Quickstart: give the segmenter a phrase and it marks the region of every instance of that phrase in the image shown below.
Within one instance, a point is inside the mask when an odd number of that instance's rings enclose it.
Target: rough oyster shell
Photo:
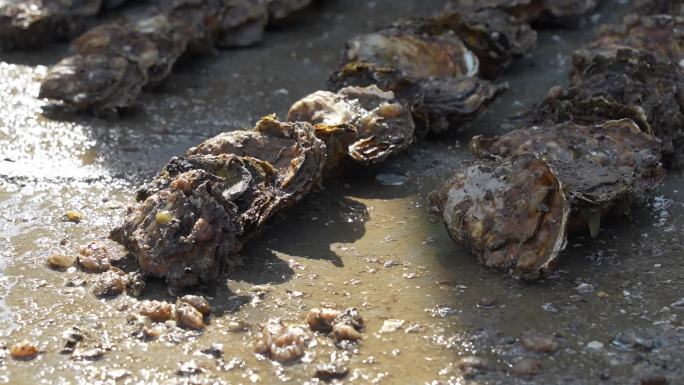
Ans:
[[[493,78],[502,74],[505,69],[509,67],[514,57],[518,57],[530,52],[536,44],[537,34],[527,23],[521,22],[503,11],[496,9],[468,9],[460,12],[448,12],[433,18],[420,18],[410,19],[394,24],[394,28],[410,31],[416,34],[438,35],[445,33],[452,33],[460,37],[468,48],[474,52],[480,63],[480,73],[487,78]]]
[[[672,62],[678,64],[684,60],[684,16],[676,17],[664,14],[645,16],[632,14],[625,17],[622,25],[616,26],[603,26],[599,37],[589,46],[588,50],[581,51],[576,55],[592,55],[615,56],[620,49],[632,49],[648,52],[660,60]],[[586,57],[581,61],[586,62]]]
[[[466,8],[475,9],[500,9],[514,16],[522,21],[557,24],[574,23],[578,17],[586,14],[595,8],[601,0],[450,0],[447,4],[447,9],[462,9]]]
[[[281,123],[269,116],[259,122],[253,133],[238,132],[233,135],[224,134],[190,150],[184,158],[173,158],[156,179],[141,189],[138,195],[139,204],[132,209],[122,225],[112,231],[111,236],[138,259],[143,274],[165,278],[170,286],[187,286],[213,280],[220,271],[221,265],[241,249],[242,242],[257,231],[275,212],[293,203],[308,191],[319,177],[325,161],[325,145],[313,136],[313,127],[306,123]]]
[[[558,113],[559,109],[575,114],[579,106],[592,107],[586,101],[601,98],[606,101],[601,104],[613,106],[608,111],[614,114],[620,104],[623,111],[632,110],[630,114],[622,117],[635,118],[644,131],[651,132],[663,142],[663,158],[667,165],[675,166],[684,164],[684,126],[684,76],[678,64],[659,61],[647,52],[630,50],[618,50],[615,57],[599,55],[585,56],[581,54],[576,56],[573,80],[574,86],[566,92],[558,92],[546,101],[533,121],[553,120],[557,116],[569,115],[567,112]],[[606,109],[596,109],[599,119]],[[618,118],[613,115],[609,119]]]
[[[167,77],[180,56],[187,52],[204,52],[212,50],[215,46],[228,47],[249,45],[261,39],[268,16],[265,2],[238,0],[215,1],[207,0],[177,0],[165,5],[160,14],[124,25],[116,24],[97,27],[87,32],[75,41],[74,47],[78,55],[64,59],[51,69],[41,85],[40,97],[62,101],[76,109],[98,112],[130,106],[137,98],[143,86],[153,86]]]
[[[67,2],[56,0],[1,0],[0,5],[0,49],[4,50],[31,47],[47,42],[66,39],[74,36],[83,30],[85,20],[98,14],[102,6],[102,0],[80,0]]]
[[[316,135],[326,142],[329,159],[327,169],[335,168],[342,157],[346,156],[362,164],[368,164],[380,162],[392,155],[405,149],[413,143],[415,132],[415,127],[409,108],[396,100],[393,91],[383,91],[374,85],[366,87],[346,87],[335,93],[327,91],[319,91],[305,97],[293,105],[288,114],[288,121],[305,121],[316,125]]]
[[[564,249],[566,242],[566,226],[570,211],[570,205],[563,192],[563,188],[552,167],[546,162],[531,154],[520,154],[501,161],[478,161],[458,172],[441,187],[429,196],[433,207],[442,213],[448,231],[455,241],[463,244],[487,266],[507,270],[515,276],[532,279],[554,269],[559,252]]]

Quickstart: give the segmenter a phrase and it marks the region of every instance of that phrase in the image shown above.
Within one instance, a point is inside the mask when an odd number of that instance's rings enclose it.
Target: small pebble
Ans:
[[[481,358],[474,356],[467,356],[459,359],[456,364],[456,368],[467,378],[472,377],[481,372],[487,370],[488,366],[487,362]]]
[[[140,314],[149,317],[152,321],[157,322],[164,322],[174,318],[174,305],[166,302],[158,301],[145,301],[140,304],[139,309]]]
[[[34,358],[38,355],[38,350],[36,346],[32,343],[26,340],[18,343],[11,346],[10,351],[11,357],[15,359],[29,360]]]
[[[664,376],[660,375],[647,375],[640,378],[640,385],[667,385],[668,383],[667,379]]]
[[[598,341],[592,341],[586,344],[586,349],[590,351],[599,351],[603,349],[604,345],[604,344]]]
[[[348,368],[342,365],[329,363],[331,364],[321,364],[316,367],[315,377],[324,381],[330,381],[334,379],[340,379],[344,377],[348,374]]]
[[[555,352],[558,348],[558,342],[551,336],[544,335],[537,333],[527,333],[522,336],[521,341],[523,347],[529,351],[540,353],[551,353]]]
[[[575,290],[579,293],[590,293],[594,291],[595,289],[596,288],[592,285],[587,283],[580,283],[579,285],[575,287]]]
[[[74,223],[79,223],[83,218],[83,214],[77,211],[71,210],[70,210],[65,213],[64,218],[66,221]]]
[[[529,358],[523,358],[515,363],[511,371],[516,375],[521,376],[531,376],[535,375],[539,373],[541,369],[541,363],[537,360]]]
[[[91,288],[91,292],[96,296],[101,298],[118,296],[124,292],[126,288],[126,283],[124,277],[119,272],[111,271],[107,271],[98,277],[96,281]]]
[[[406,321],[405,320],[397,319],[389,319],[384,321],[382,326],[379,332],[382,333],[389,333],[394,332],[402,328]]]
[[[54,254],[56,255],[51,255],[47,258],[46,263],[49,268],[57,270],[66,269],[72,266],[75,262],[76,258],[70,255]]]

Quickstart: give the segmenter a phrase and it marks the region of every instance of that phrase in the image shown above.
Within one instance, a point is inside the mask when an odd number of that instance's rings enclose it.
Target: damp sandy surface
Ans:
[[[58,114],[34,98],[47,66],[65,54],[67,47],[53,46],[39,53],[0,55],[0,363],[0,384],[174,384],[179,383],[236,384],[313,383],[316,365],[333,361],[345,365],[350,373],[340,382],[362,384],[638,384],[646,378],[684,384],[684,306],[671,306],[684,297],[684,178],[674,173],[650,205],[604,224],[598,240],[580,235],[570,240],[557,276],[531,285],[484,268],[450,240],[440,220],[426,209],[426,195],[462,161],[470,159],[465,145],[472,134],[504,132],[515,125],[518,114],[542,99],[550,86],[565,83],[572,51],[590,38],[597,22],[617,19],[624,6],[614,2],[591,18],[580,31],[544,31],[533,57],[520,60],[505,78],[511,89],[484,114],[460,131],[429,140],[376,168],[352,170],[276,218],[243,252],[244,265],[209,287],[194,291],[207,297],[215,310],[205,332],[181,330],[172,323],[156,325],[161,335],[151,342],[140,338],[140,326],[131,320],[140,300],[126,295],[110,300],[97,300],[89,291],[96,276],[73,269],[62,272],[47,269],[44,258],[52,254],[76,255],[79,245],[106,240],[109,229],[119,222],[136,186],[159,170],[167,159],[219,132],[249,126],[262,115],[274,112],[282,115],[294,100],[324,85],[346,39],[403,16],[425,14],[441,9],[442,1],[329,1],[301,15],[294,25],[272,29],[257,48],[223,52],[181,65],[157,92],[144,94],[140,106],[116,118],[105,119]],[[280,365],[253,354],[258,325],[273,316],[292,324],[302,324],[309,308],[320,306],[357,307],[367,323],[363,341],[350,349],[339,349],[324,335],[313,336],[303,363]],[[523,347],[522,336],[537,331],[559,346],[554,354],[532,352]],[[10,359],[8,347],[24,339],[34,342],[42,352],[32,361]],[[62,334],[76,326],[84,337],[77,355],[63,354]],[[488,369],[469,379],[456,364],[469,355],[486,360]],[[142,299],[176,301],[161,282],[149,281]],[[67,210],[77,210],[85,216],[79,224],[62,221]],[[213,344],[222,344],[222,359],[200,353]],[[395,332],[379,333],[388,318],[388,324],[401,325]],[[539,369],[536,375],[519,374],[522,367]],[[123,250],[108,242],[117,258],[124,258]],[[403,182],[397,187],[379,181]]]

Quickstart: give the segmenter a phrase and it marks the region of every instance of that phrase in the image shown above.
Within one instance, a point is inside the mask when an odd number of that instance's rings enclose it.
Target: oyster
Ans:
[[[635,14],[642,15],[668,14],[674,16],[684,16],[684,3],[680,0],[635,0]]]
[[[73,43],[78,55],[64,59],[51,68],[41,85],[40,97],[62,101],[77,110],[87,110],[97,112],[112,110],[133,105],[144,86],[153,86],[166,78],[181,55],[187,52],[208,52],[216,47],[223,48],[249,45],[261,40],[268,17],[266,3],[262,1],[238,0],[215,1],[211,0],[177,0],[166,6],[159,14],[128,24],[114,24],[97,27],[85,33]]]
[[[681,97],[684,93],[684,75],[677,64],[658,61],[649,53],[629,49],[618,50],[614,58],[601,55],[586,56],[579,54],[575,58],[574,86],[565,91],[553,92],[533,115],[532,123],[559,122],[570,120],[581,122],[599,122],[612,119],[629,118],[634,119],[644,131],[653,134],[661,140],[663,145],[663,159],[667,165],[674,166],[681,165],[684,160],[684,102]]]
[[[98,14],[102,6],[102,0],[79,0],[66,2],[57,0],[0,0],[0,49],[6,49],[29,48],[46,42],[67,39],[77,34],[83,30],[85,20]]]
[[[537,34],[527,23],[521,22],[503,11],[496,9],[468,9],[460,12],[448,12],[434,18],[420,18],[410,19],[394,24],[394,28],[409,31],[418,35],[424,34],[433,35],[452,33],[461,38],[466,46],[472,51],[479,60],[480,65],[479,72],[486,78],[493,78],[502,74],[510,65],[513,59],[521,56],[532,51],[536,44]]]
[[[440,31],[436,34],[420,34],[401,28],[390,28],[374,33],[355,37],[348,42],[344,58],[348,62],[361,62],[372,63],[378,67],[388,67],[398,69],[403,75],[413,78],[418,78],[468,76],[476,76],[479,71],[479,59],[473,52],[469,50],[460,38],[450,33]]]
[[[346,64],[339,72],[334,73],[329,80],[329,89],[337,90],[350,86],[364,87],[373,85],[377,85],[380,89],[393,92],[395,97],[410,108],[416,122],[416,136],[422,138],[430,131],[437,133],[444,131],[452,126],[456,126],[470,119],[478,114],[502,92],[506,89],[506,85],[497,85],[485,80],[474,77],[465,76],[427,79],[414,79],[406,76],[396,69],[389,67],[378,67],[370,63],[359,63],[355,62]]]
[[[631,49],[644,51],[652,54],[659,60],[674,62],[678,64],[684,61],[684,17],[675,17],[665,14],[646,16],[632,14],[625,17],[623,24],[619,26],[604,26],[598,38],[589,46],[588,51],[580,51],[579,55],[592,55],[615,56],[620,49]]]
[[[481,0],[450,0],[447,4],[447,9],[500,9],[514,16],[520,20],[528,22],[533,22],[557,24],[563,24],[575,22],[577,18],[586,14],[596,8],[601,0]]]
[[[535,126],[512,131],[500,137],[486,138],[479,136],[474,137],[470,144],[471,151],[481,158],[495,159],[522,153],[535,153],[552,165],[564,187],[572,206],[572,228],[590,228],[593,236],[596,230],[592,221],[613,209],[629,207],[632,203],[643,203],[663,181],[665,173],[660,163],[660,142],[652,136],[641,131],[638,125],[627,118],[596,125],[581,125],[573,123],[566,123],[550,126]]]
[[[626,210],[634,203],[643,203],[663,181],[665,173],[660,163],[660,145],[656,139],[640,130],[629,118],[592,126],[567,123],[552,126],[522,128],[496,138],[474,137],[470,145],[471,150],[483,160],[475,163],[459,173],[431,196],[432,204],[442,212],[451,235],[471,250],[488,266],[509,269],[513,275],[532,280],[554,269],[556,260],[565,243],[568,232],[588,228],[592,236],[597,236],[602,216],[615,211]]]
[[[368,164],[380,162],[392,155],[405,149],[414,142],[415,126],[409,109],[403,104],[396,100],[393,91],[382,91],[376,85],[365,87],[346,87],[335,93],[327,91],[319,91],[305,97],[293,105],[288,114],[288,121],[306,121],[316,126],[316,136],[325,141],[328,152],[328,162],[326,169],[334,169],[344,157],[348,157],[362,164]]]
[[[242,242],[257,231],[275,212],[293,203],[309,191],[319,178],[325,161],[325,144],[314,137],[312,126],[306,123],[280,123],[271,116],[258,121],[255,129],[222,134],[188,151],[185,157],[172,159],[156,179],[141,189],[138,195],[139,204],[134,207],[121,225],[112,231],[111,238],[122,244],[138,259],[143,274],[165,278],[170,286],[188,286],[213,280],[219,273],[223,265],[241,249]]]
[[[431,206],[442,213],[448,231],[454,240],[462,244],[478,257],[481,262],[490,267],[509,270],[512,274],[526,278],[536,278],[541,274],[554,269],[559,252],[565,248],[565,229],[571,208],[563,192],[563,187],[552,167],[546,162],[531,154],[522,154],[500,161],[479,161],[459,171],[441,187],[430,195]]]

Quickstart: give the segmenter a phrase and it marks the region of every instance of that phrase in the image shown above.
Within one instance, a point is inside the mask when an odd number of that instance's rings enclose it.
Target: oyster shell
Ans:
[[[674,16],[684,16],[684,3],[680,0],[635,0],[635,9],[634,13],[640,15],[668,14]]]
[[[47,42],[67,39],[77,34],[83,30],[85,20],[97,15],[102,7],[102,0],[79,0],[66,2],[57,0],[0,0],[0,49],[6,50],[28,48]]]
[[[113,110],[133,104],[144,86],[154,86],[168,76],[179,57],[187,52],[206,52],[218,47],[223,48],[250,45],[261,39],[268,17],[266,5],[264,1],[234,0],[217,1],[209,0],[177,0],[166,5],[160,14],[128,24],[114,24],[97,27],[85,33],[74,42],[74,48],[78,54],[63,60],[51,68],[41,85],[40,97],[49,99],[60,100],[78,110],[87,110],[97,112]]]
[[[579,53],[575,58],[575,72],[573,78],[574,86],[565,91],[553,92],[535,113],[531,123],[558,122],[574,119],[579,122],[597,122],[628,117],[634,119],[644,131],[653,134],[661,140],[663,145],[663,159],[668,166],[684,165],[684,103],[680,95],[684,95],[684,75],[677,64],[659,61],[647,52],[628,50],[618,50],[615,57],[596,55],[586,56]]]
[[[327,143],[328,155],[327,170],[335,168],[344,156],[362,164],[368,164],[380,162],[392,155],[405,149],[413,143],[415,132],[415,126],[409,109],[396,99],[392,91],[382,91],[376,85],[365,87],[346,87],[335,93],[327,91],[319,91],[305,97],[293,105],[288,114],[288,121],[305,121],[316,125],[316,135]]]
[[[156,179],[141,189],[138,195],[139,202],[125,219],[123,224],[112,231],[111,238],[124,245],[128,251],[138,259],[143,275],[165,278],[170,286],[188,286],[213,280],[221,270],[221,266],[239,251],[243,242],[254,233],[277,211],[293,203],[308,191],[319,178],[325,159],[325,145],[313,136],[313,127],[306,123],[280,123],[271,116],[261,120],[253,131],[239,131],[220,135],[189,151],[184,158],[173,158]]]
[[[570,211],[570,205],[563,191],[563,187],[552,167],[545,161],[532,154],[519,154],[501,161],[478,161],[459,171],[430,196],[431,206],[442,213],[448,231],[454,240],[462,244],[487,266],[507,270],[514,275],[529,279],[533,279],[555,268],[558,255],[564,248],[566,243],[565,230]]]
[[[468,76],[476,76],[479,71],[479,60],[475,54],[469,50],[460,38],[447,32],[440,32],[432,35],[426,34],[420,34],[400,28],[389,28],[375,33],[355,37],[347,43],[345,58],[346,62],[360,62],[371,63],[379,67],[388,67],[395,68],[407,77],[418,78]]]
[[[394,28],[410,31],[416,34],[438,35],[445,33],[452,33],[461,38],[466,46],[476,55],[480,63],[479,71],[484,78],[493,78],[502,74],[505,69],[509,67],[513,59],[521,56],[532,51],[536,44],[537,34],[528,24],[520,21],[500,9],[468,9],[458,12],[448,12],[434,18],[420,18],[410,19],[394,24]]]
[[[514,16],[522,21],[544,23],[559,24],[574,23],[578,17],[586,14],[596,8],[601,0],[481,0],[450,0],[447,4],[447,9],[462,9],[466,8],[477,9],[500,9]]]
[[[625,17],[622,25],[616,26],[603,26],[599,37],[589,46],[588,51],[581,51],[576,55],[592,55],[615,56],[620,49],[631,49],[644,51],[653,55],[659,60],[674,62],[678,64],[684,60],[684,17],[675,17],[665,14],[643,16],[632,14]]]
[[[470,150],[480,158],[496,159],[522,153],[534,153],[554,167],[566,193],[573,209],[571,222],[574,228],[588,228],[596,215],[600,216],[614,209],[626,208],[633,204],[643,204],[662,183],[665,173],[660,163],[660,142],[652,136],[641,131],[638,125],[629,119],[622,119],[598,125],[583,125],[572,123],[565,123],[549,126],[535,126],[514,130],[500,137],[486,138],[479,136],[474,137],[470,144]]]
[[[569,232],[588,228],[591,236],[597,236],[602,216],[621,209],[626,210],[632,203],[643,203],[663,181],[665,173],[660,163],[660,146],[656,139],[640,130],[629,118],[593,126],[585,126],[569,123],[545,127],[532,127],[515,130],[500,137],[490,138],[474,137],[470,145],[471,150],[482,159],[463,169],[430,196],[433,206],[443,214],[448,230],[454,239],[463,244],[488,266],[508,269],[515,276],[532,280],[553,270],[559,253],[563,248]]]

